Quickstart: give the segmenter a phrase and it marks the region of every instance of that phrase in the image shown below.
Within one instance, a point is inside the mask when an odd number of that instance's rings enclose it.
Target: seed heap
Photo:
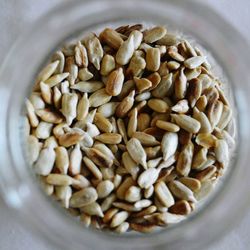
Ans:
[[[56,198],[71,213],[76,216],[87,226],[91,226],[101,229],[108,229],[121,233],[131,230],[142,232],[151,232],[157,227],[179,222],[194,210],[196,202],[205,196],[212,188],[217,179],[223,172],[229,161],[229,148],[233,148],[234,140],[227,131],[228,125],[232,119],[232,111],[222,90],[220,81],[213,76],[207,59],[198,48],[192,46],[188,41],[167,32],[166,27],[156,27],[142,31],[142,24],[131,26],[122,26],[115,30],[107,28],[98,35],[92,34],[73,45],[68,45],[53,55],[51,61],[38,76],[31,96],[26,101],[27,114],[26,127],[28,154],[28,160],[39,177],[46,193]]]

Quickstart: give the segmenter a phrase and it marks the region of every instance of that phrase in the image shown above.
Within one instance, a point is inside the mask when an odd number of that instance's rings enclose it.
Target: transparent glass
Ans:
[[[19,39],[11,50],[2,67],[0,88],[1,98],[0,113],[1,117],[0,126],[1,133],[0,138],[1,145],[0,150],[1,160],[0,191],[7,205],[14,210],[17,217],[40,236],[50,240],[60,248],[71,249],[98,248],[107,249],[135,249],[140,247],[146,249],[181,249],[203,247],[220,238],[236,225],[250,207],[250,196],[246,193],[250,190],[249,145],[250,138],[249,131],[249,106],[250,84],[249,63],[250,54],[248,45],[235,30],[217,14],[207,6],[195,1],[170,0],[142,1],[129,0],[123,1],[111,0],[70,2],[57,8],[49,13],[37,22]],[[232,92],[236,108],[235,117],[237,124],[237,149],[236,156],[232,159],[230,168],[221,187],[213,194],[203,208],[178,225],[164,229],[161,232],[143,235],[136,234],[122,235],[117,235],[86,229],[76,222],[53,202],[42,193],[33,175],[26,164],[23,151],[24,145],[22,138],[22,122],[24,98],[28,95],[35,76],[52,51],[70,37],[107,26],[116,26],[130,23],[146,23],[167,25],[171,29],[190,35],[200,44],[209,51],[221,67],[225,76],[231,85]]]

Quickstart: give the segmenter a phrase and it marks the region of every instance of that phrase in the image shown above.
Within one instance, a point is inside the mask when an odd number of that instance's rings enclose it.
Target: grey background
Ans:
[[[31,23],[51,8],[57,5],[62,0],[38,0],[34,1],[30,0],[0,0],[0,29],[1,33],[0,46],[0,57],[2,60],[15,40],[22,32],[29,23]],[[33,249],[38,250],[46,250],[56,249],[47,242],[37,237],[30,232],[12,218],[0,197],[0,250],[29,250]],[[244,37],[250,41],[250,34],[249,30],[250,18],[250,0],[209,0],[206,2],[215,9],[240,31]],[[235,228],[232,232],[209,248],[209,250],[245,250],[250,249],[250,212]]]

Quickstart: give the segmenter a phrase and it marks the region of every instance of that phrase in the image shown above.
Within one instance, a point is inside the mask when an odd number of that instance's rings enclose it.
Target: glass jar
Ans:
[[[135,249],[140,247],[146,249],[181,249],[203,247],[220,238],[236,225],[250,207],[250,197],[247,193],[250,189],[250,169],[248,165],[250,148],[249,116],[248,111],[250,88],[249,60],[250,56],[248,44],[242,39],[238,32],[229,25],[217,14],[207,6],[195,1],[172,0],[140,1],[93,0],[85,1],[69,2],[48,13],[23,34],[11,50],[2,67],[0,91],[1,95],[1,104],[0,109],[1,119],[0,126],[1,132],[0,136],[1,146],[0,150],[1,160],[0,191],[7,205],[14,210],[17,217],[38,234],[49,240],[62,248],[69,249],[97,248],[108,249]],[[234,114],[237,126],[237,140],[236,155],[232,158],[231,165],[220,188],[214,192],[203,208],[192,214],[187,220],[156,233],[143,235],[135,234],[117,235],[86,229],[76,222],[53,202],[42,193],[32,173],[27,166],[24,155],[23,129],[22,124],[24,98],[28,96],[35,76],[50,54],[64,41],[80,33],[99,30],[103,27],[111,26],[115,27],[127,23],[160,24],[189,35],[210,52],[221,67],[224,75],[228,79],[235,108]]]

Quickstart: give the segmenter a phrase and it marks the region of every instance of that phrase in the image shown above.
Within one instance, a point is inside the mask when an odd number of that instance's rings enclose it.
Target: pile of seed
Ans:
[[[156,228],[181,221],[195,209],[195,204],[208,193],[227,165],[229,158],[229,148],[233,147],[234,140],[227,131],[232,118],[232,110],[222,90],[220,81],[214,76],[206,57],[198,48],[192,46],[188,41],[167,32],[166,27],[155,27],[142,31],[142,25],[124,26],[115,29],[106,28],[99,35],[91,34],[75,44],[67,45],[53,55],[50,62],[38,75],[31,97],[26,100],[27,116],[25,127],[27,135],[28,160],[39,177],[46,193],[61,202],[63,207],[76,216],[87,226],[93,226],[99,229],[108,229],[120,233],[132,230],[143,232],[150,232]]]

